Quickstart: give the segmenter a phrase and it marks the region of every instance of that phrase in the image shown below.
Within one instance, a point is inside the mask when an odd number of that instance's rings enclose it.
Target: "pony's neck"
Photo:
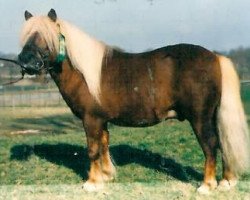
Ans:
[[[101,42],[96,40],[69,23],[64,21],[59,21],[62,33],[65,37],[66,48],[68,56],[74,68],[78,69],[83,75],[85,79],[89,89],[89,91],[98,102],[99,102],[101,76],[102,62],[106,49],[106,45]]]
[[[89,105],[89,103],[94,103],[96,102],[92,95],[90,94],[86,81],[84,81],[84,78],[81,73],[72,67],[71,63],[69,59],[65,59],[62,63],[58,64],[53,64],[53,67],[49,72],[52,78],[56,84],[63,98],[74,114],[81,119],[82,119],[84,113],[82,111],[85,105]]]

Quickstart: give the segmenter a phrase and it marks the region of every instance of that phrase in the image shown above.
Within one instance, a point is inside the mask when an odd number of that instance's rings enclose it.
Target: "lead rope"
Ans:
[[[18,61],[9,59],[3,58],[0,57],[0,60],[7,61],[7,62],[11,62],[21,67],[21,73],[22,77],[14,81],[13,81],[6,83],[1,84],[4,86],[13,84],[18,82],[22,80],[23,79],[24,79],[25,72],[22,67],[22,66]]]

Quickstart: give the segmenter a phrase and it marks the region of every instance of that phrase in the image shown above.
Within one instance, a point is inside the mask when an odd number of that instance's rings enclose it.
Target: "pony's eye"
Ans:
[[[47,51],[39,51],[39,53],[42,59],[45,59],[49,57],[49,52]]]
[[[43,55],[44,59],[45,58],[49,57],[49,52],[47,50]]]

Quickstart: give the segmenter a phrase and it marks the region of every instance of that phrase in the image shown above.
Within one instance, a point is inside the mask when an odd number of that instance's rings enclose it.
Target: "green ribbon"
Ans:
[[[60,32],[59,39],[59,52],[56,58],[56,62],[61,63],[65,60],[66,56],[66,50],[65,43],[65,39],[64,34],[63,36]]]

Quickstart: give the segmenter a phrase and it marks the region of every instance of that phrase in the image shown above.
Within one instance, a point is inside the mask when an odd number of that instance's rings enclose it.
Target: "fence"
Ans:
[[[31,91],[22,91],[14,92],[2,91],[0,94],[0,107],[11,107],[30,106],[28,107],[37,106],[41,107],[54,106],[65,106],[65,103],[61,96],[61,95],[58,90],[33,90]]]
[[[62,106],[66,106],[66,104],[62,98],[62,97],[58,90],[54,87],[45,87],[39,88],[35,86],[36,87],[14,88],[9,88],[5,90],[0,88],[0,107],[20,107],[24,106],[33,107],[37,107]],[[241,93],[244,100],[250,101],[250,80],[246,80],[241,82],[242,89]]]

